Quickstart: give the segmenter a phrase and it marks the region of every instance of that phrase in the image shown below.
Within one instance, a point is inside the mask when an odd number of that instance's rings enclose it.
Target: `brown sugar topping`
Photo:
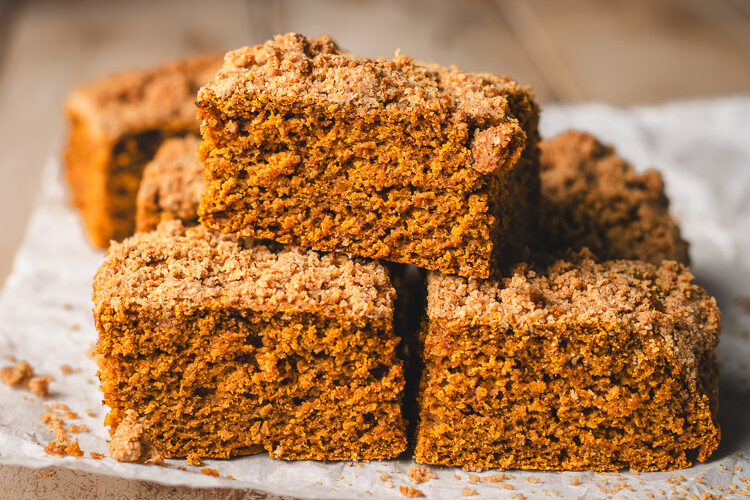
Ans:
[[[571,253],[568,260],[559,260],[542,270],[535,270],[525,264],[517,266],[509,277],[500,282],[469,279],[432,272],[428,278],[429,300],[427,310],[431,320],[473,323],[504,322],[511,328],[565,324],[605,323],[625,331],[640,332],[656,329],[678,361],[686,367],[690,378],[697,379],[698,357],[717,346],[720,327],[720,315],[714,299],[693,282],[693,276],[685,266],[673,261],[665,261],[658,266],[640,261],[611,261],[598,264],[586,250],[578,253]]]
[[[260,91],[297,98],[322,99],[333,104],[353,104],[364,110],[374,108],[437,108],[450,106],[480,122],[489,121],[494,117],[504,118],[508,109],[506,96],[521,92],[521,87],[506,76],[466,73],[455,67],[446,67],[418,62],[397,52],[393,59],[366,59],[341,51],[327,35],[311,40],[293,32],[276,36],[262,45],[241,48],[226,54],[224,64],[215,81],[208,85],[220,96],[229,97],[238,89],[245,91]]]
[[[165,221],[156,232],[138,234],[120,243],[112,243],[105,262],[97,273],[94,300],[98,307],[111,306],[116,309],[138,306],[148,310],[158,309],[183,310],[228,306],[242,307],[257,311],[287,307],[293,310],[330,310],[331,314],[342,313],[357,318],[365,317],[383,319],[392,313],[393,294],[386,268],[379,264],[334,254],[322,254],[296,247],[287,247],[277,251],[265,245],[214,233],[201,226],[186,230],[179,221]]]

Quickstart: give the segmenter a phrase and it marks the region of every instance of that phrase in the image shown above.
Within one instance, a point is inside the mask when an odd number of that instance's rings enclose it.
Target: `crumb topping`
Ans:
[[[510,329],[577,324],[606,324],[635,333],[652,331],[660,335],[665,345],[688,371],[690,378],[696,380],[699,355],[717,346],[720,327],[720,313],[714,299],[693,282],[693,276],[685,266],[673,261],[664,261],[658,266],[640,261],[610,261],[597,264],[586,250],[570,254],[569,260],[558,260],[545,269],[536,270],[525,264],[517,266],[510,275],[501,282],[461,278],[432,272],[428,277],[428,300],[427,313],[431,320],[477,324],[489,322],[504,324]]]
[[[464,72],[455,66],[445,67],[436,64],[419,62],[397,52],[392,59],[366,59],[341,51],[328,36],[310,39],[295,33],[275,36],[264,44],[231,51],[225,55],[224,65],[213,81],[199,91],[199,100],[206,99],[211,93],[223,99],[230,99],[235,93],[266,93],[281,98],[312,101],[355,106],[363,115],[377,109],[394,112],[417,109],[452,111],[457,121],[469,120],[476,126],[482,128],[503,123],[514,128],[515,132],[504,135],[517,135],[520,129],[511,109],[514,100],[520,99],[519,94],[530,95],[530,90],[517,84],[508,77]]]
[[[179,220],[162,222],[157,231],[137,234],[121,243],[113,243],[95,278],[94,289],[95,315],[105,306],[120,310],[135,306],[148,311],[157,308],[185,311],[206,308],[241,307],[256,311],[301,310],[347,314],[357,318],[388,319],[392,314],[393,291],[386,269],[380,264],[335,254],[323,254],[296,247],[276,249],[266,245],[212,232],[200,226],[186,230]]]
[[[157,127],[162,128],[166,123],[179,124],[195,124],[195,96],[198,89],[212,78],[221,65],[221,55],[207,55],[186,60],[169,63],[155,68],[112,75],[82,86],[73,91],[66,102],[66,108],[69,114],[76,116],[86,116],[95,131],[107,137],[117,137],[125,133]]]

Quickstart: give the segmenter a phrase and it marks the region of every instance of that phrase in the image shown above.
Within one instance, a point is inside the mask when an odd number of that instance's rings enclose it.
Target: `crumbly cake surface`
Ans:
[[[402,364],[396,355],[399,341],[392,328],[394,295],[386,269],[375,263],[296,248],[281,248],[212,233],[201,226],[186,230],[179,221],[166,221],[155,232],[139,234],[112,245],[94,283],[94,313],[99,336],[96,351],[105,403],[112,408],[106,420],[113,436],[121,422],[132,412],[144,423],[144,440],[165,456],[227,457],[266,450],[275,458],[331,460],[393,458],[407,447],[401,408],[404,381]]]
[[[392,60],[360,58],[340,51],[327,36],[310,40],[291,32],[259,46],[243,48],[226,54],[223,69],[197,94],[203,141],[199,153],[207,169],[207,183],[200,210],[202,223],[214,229],[281,242],[417,265],[470,276],[487,277],[523,237],[525,224],[534,218],[536,187],[538,110],[529,90],[504,77],[466,73],[456,68],[420,63],[398,53]]]
[[[136,231],[153,231],[162,220],[180,219],[186,227],[198,224],[197,208],[204,185],[204,168],[198,159],[197,150],[200,140],[196,135],[189,135],[184,137],[165,140],[160,147],[153,160],[145,166],[136,201]]]
[[[718,446],[720,434],[717,418],[717,375],[714,354],[720,331],[720,315],[714,299],[694,283],[688,269],[672,260],[657,266],[639,261],[611,261],[596,263],[587,252],[536,270],[522,264],[501,283],[431,273],[428,278],[427,323],[423,332],[423,361],[425,366],[420,395],[420,419],[415,456],[418,462],[445,465],[536,469],[661,470],[688,467],[694,459],[705,461]]]
[[[669,213],[669,201],[664,191],[664,184],[658,172],[651,170],[638,174],[630,165],[617,155],[612,147],[604,145],[591,135],[575,131],[568,131],[548,140],[540,141],[541,210],[541,238],[555,251],[588,246],[600,259],[641,259],[657,264],[664,258],[688,264],[688,245],[681,237],[678,224]]]
[[[144,166],[150,160],[164,139],[198,132],[198,122],[195,116],[195,97],[199,87],[211,79],[221,64],[221,56],[211,55],[166,64],[147,70],[127,72],[103,78],[73,90],[64,104],[69,124],[69,137],[65,152],[66,176],[71,188],[73,204],[80,210],[87,233],[95,246],[105,248],[111,239],[120,240],[134,232],[135,199]]]

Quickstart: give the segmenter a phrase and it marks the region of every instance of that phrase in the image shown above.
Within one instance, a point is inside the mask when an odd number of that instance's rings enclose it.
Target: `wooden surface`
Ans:
[[[62,99],[72,86],[112,71],[147,65],[197,52],[221,51],[262,41],[275,33],[293,30],[309,35],[330,34],[344,48],[364,56],[391,55],[396,49],[420,59],[459,65],[469,70],[504,73],[533,86],[542,103],[599,100],[621,105],[750,91],[750,3],[743,0],[569,0],[467,0],[459,1],[423,0],[295,0],[271,1],[190,0],[178,2],[138,0],[126,2],[71,0],[65,2],[0,0],[0,209],[0,282],[4,281],[36,196],[42,167],[47,155],[58,157],[66,133],[60,111]],[[0,468],[0,487],[20,473]]]

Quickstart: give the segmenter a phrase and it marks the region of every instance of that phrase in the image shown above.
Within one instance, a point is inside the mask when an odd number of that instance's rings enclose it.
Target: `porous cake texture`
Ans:
[[[195,113],[195,101],[198,88],[211,79],[221,65],[221,56],[211,55],[166,64],[148,70],[134,71],[103,78],[75,89],[66,100],[65,111],[69,124],[69,136],[65,152],[66,177],[71,189],[73,204],[79,209],[90,240],[97,247],[105,248],[112,239],[119,240],[133,233],[135,226],[135,201],[143,169],[164,139],[198,133],[199,124]]]
[[[682,239],[678,224],[669,212],[669,203],[660,174],[652,169],[639,174],[610,147],[603,144],[590,134],[574,131],[568,131],[548,140],[540,141],[541,208],[540,241],[549,251],[557,252],[572,248],[588,247],[599,259],[639,259],[658,264],[665,259],[688,264],[688,244]]]
[[[597,263],[583,252],[538,271],[522,264],[503,282],[469,279],[437,273],[429,274],[427,320],[422,334],[424,371],[421,383],[420,416],[415,456],[419,463],[459,466],[557,470],[613,470],[628,468],[644,471],[676,469],[707,459],[717,447],[721,436],[717,419],[717,372],[714,355],[720,329],[720,313],[713,298],[695,284],[689,270],[675,261],[663,261],[659,267],[640,261],[611,261]]]
[[[199,155],[207,170],[207,183],[200,210],[202,224],[223,232],[386,260],[475,277],[488,277],[525,242],[526,225],[534,221],[538,202],[538,109],[529,90],[502,76],[466,73],[456,68],[420,63],[398,53],[393,59],[364,59],[340,51],[329,38],[307,39],[291,32],[260,45],[229,52],[215,79],[200,90],[197,102],[203,140]]]
[[[112,435],[126,418],[138,422],[146,443],[164,456],[230,457],[267,450],[273,457],[287,459],[348,460],[395,458],[406,449],[406,440],[401,408],[404,383],[402,362],[395,356],[399,341],[392,328],[394,293],[386,269],[377,263],[293,247],[282,248],[213,233],[201,226],[186,230],[179,221],[166,221],[155,232],[141,233],[111,246],[94,282],[94,316],[99,335],[96,351],[104,403],[112,409],[105,419]]]
[[[193,226],[198,224],[198,205],[204,186],[204,168],[198,159],[197,150],[200,140],[197,135],[189,135],[185,137],[166,139],[156,153],[154,159],[146,165],[136,199],[136,231],[152,231],[164,220],[181,220],[185,226]]]

